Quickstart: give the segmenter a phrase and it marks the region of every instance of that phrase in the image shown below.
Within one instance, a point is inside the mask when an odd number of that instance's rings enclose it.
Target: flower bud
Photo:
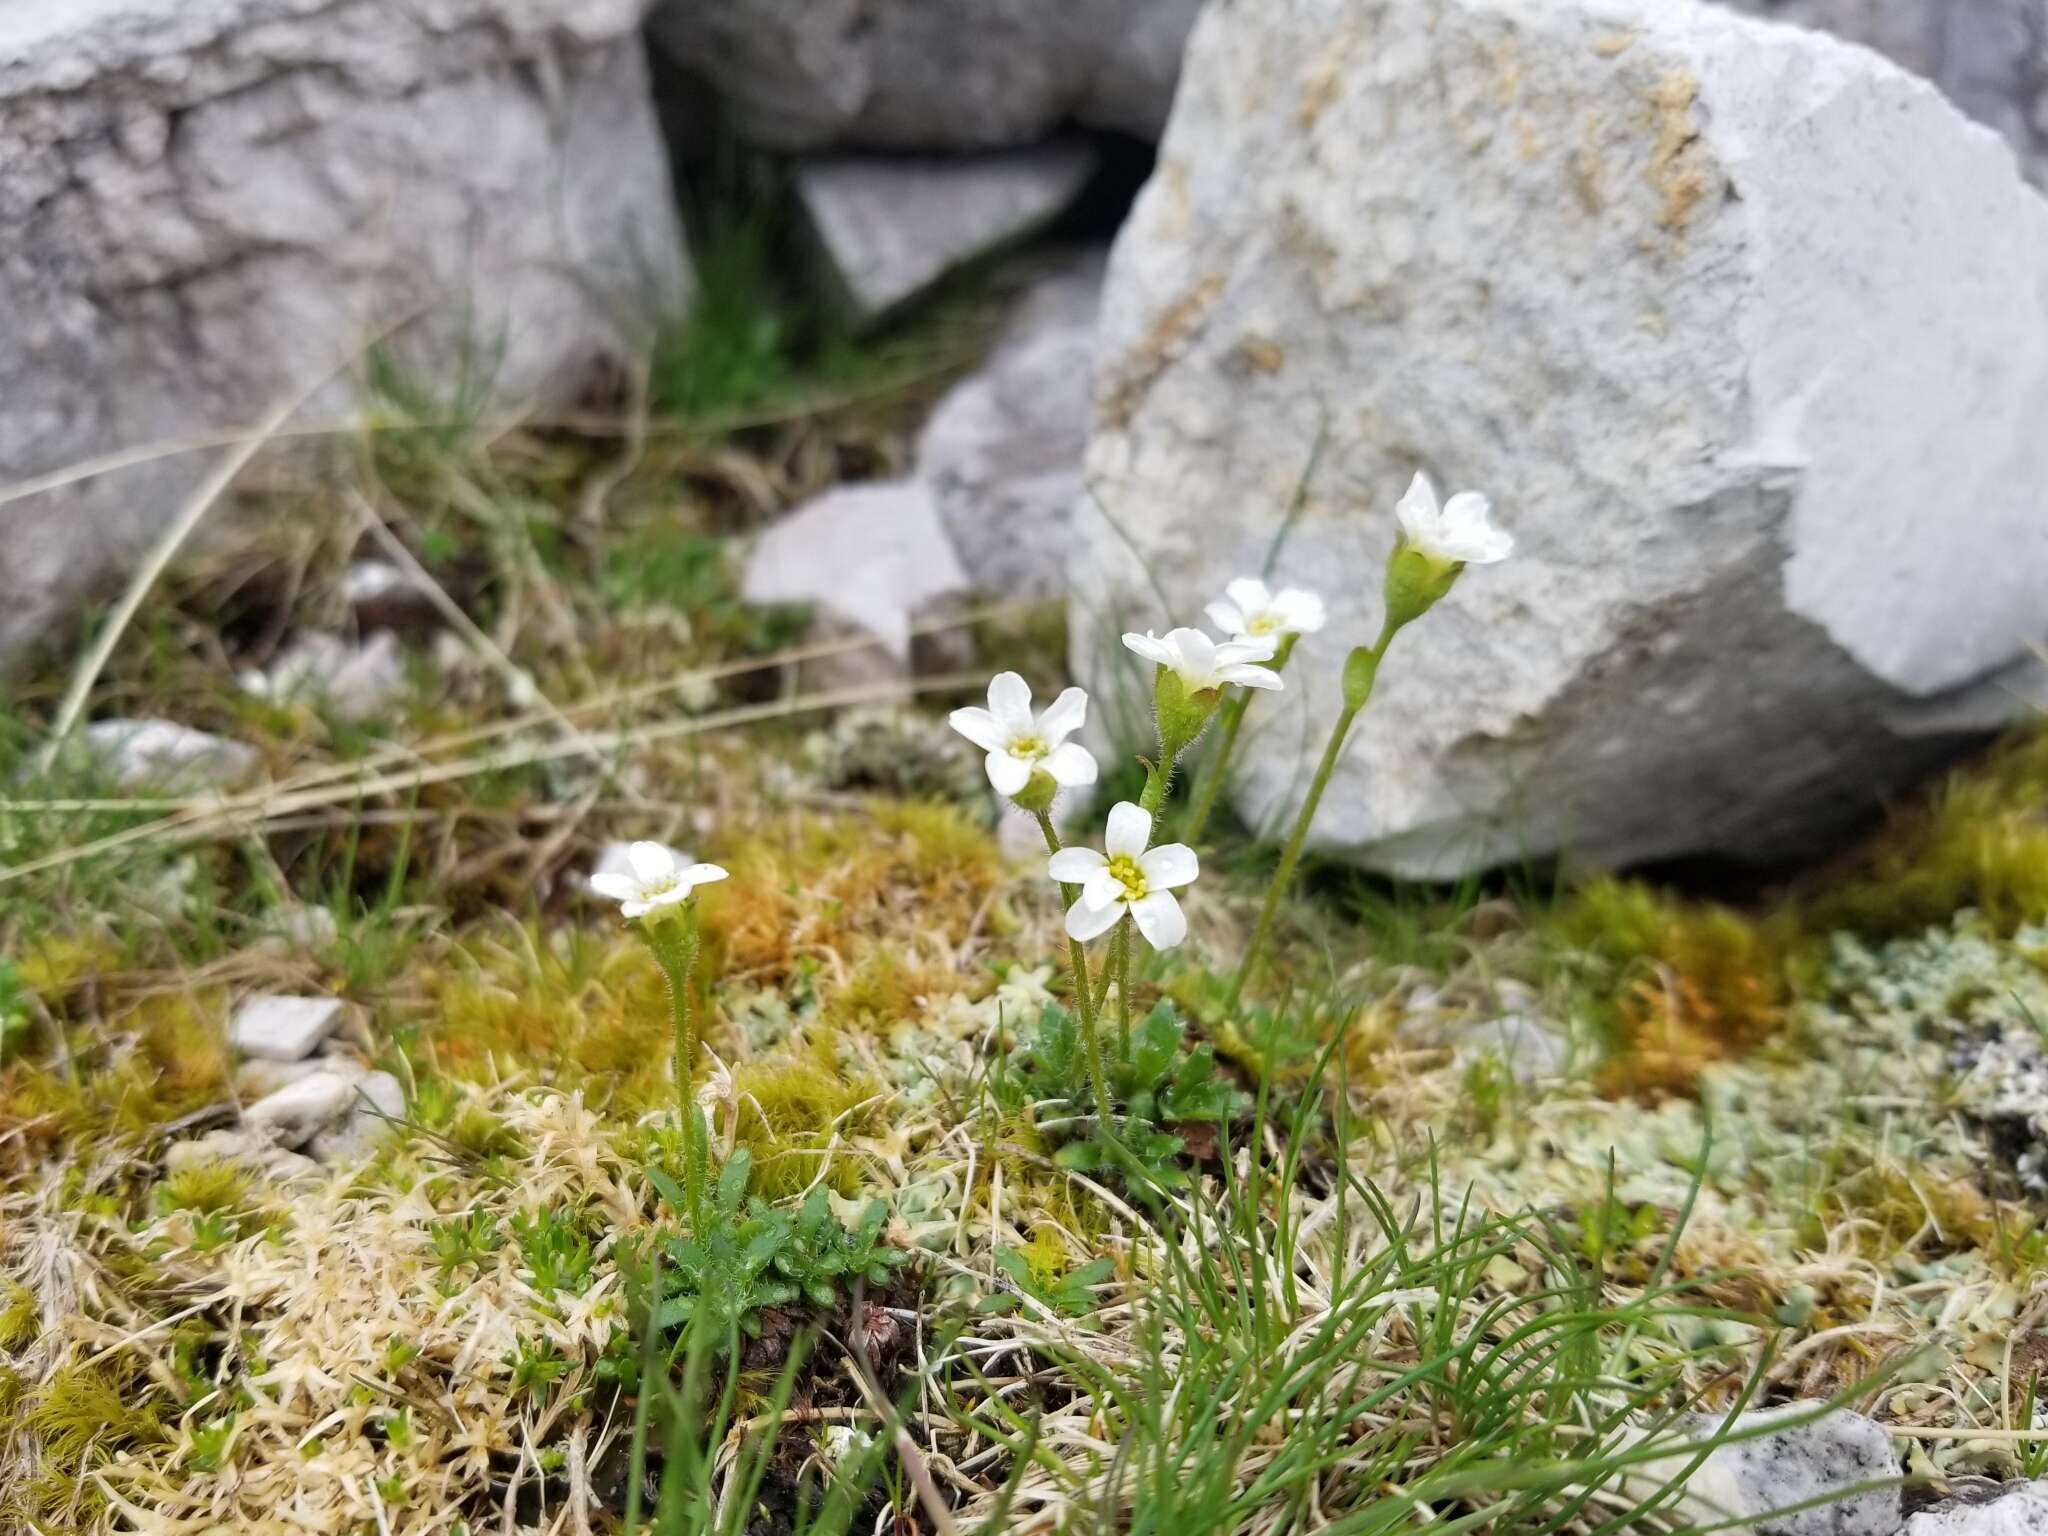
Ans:
[[[1347,709],[1355,711],[1363,708],[1373,689],[1381,654],[1379,650],[1370,646],[1359,646],[1351,651],[1347,659],[1342,678],[1343,692]]]
[[[1019,809],[1035,815],[1050,810],[1058,792],[1059,786],[1050,773],[1042,768],[1033,771],[1025,786],[1010,798]]]
[[[1447,594],[1464,568],[1464,563],[1431,555],[1405,539],[1398,541],[1389,559],[1385,580],[1386,628],[1391,632],[1419,618]]]
[[[1191,691],[1174,670],[1161,666],[1155,679],[1155,715],[1160,737],[1163,763],[1171,765],[1200,734],[1220,702],[1220,689],[1213,688]]]

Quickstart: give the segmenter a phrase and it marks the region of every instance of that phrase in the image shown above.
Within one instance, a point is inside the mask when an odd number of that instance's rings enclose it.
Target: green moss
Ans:
[[[799,1193],[824,1171],[827,1183],[843,1195],[852,1196],[859,1188],[859,1171],[852,1158],[834,1154],[833,1140],[867,1129],[860,1107],[875,1094],[875,1086],[861,1073],[850,1070],[840,1059],[828,1031],[817,1030],[764,1057],[734,1068],[734,1090],[738,1105],[735,1140],[752,1155],[754,1191],[772,1202]]]
[[[1810,899],[1808,921],[1818,928],[1847,928],[1874,937],[1906,936],[1947,921],[1959,910],[1973,907],[2001,934],[2048,919],[2048,725],[2034,725],[2012,736],[1981,762],[1953,773],[1925,807],[1901,816],[1860,863],[1828,890]]]
[[[40,1333],[40,1315],[33,1296],[24,1286],[11,1282],[0,1282],[0,1351],[17,1351],[32,1342]]]

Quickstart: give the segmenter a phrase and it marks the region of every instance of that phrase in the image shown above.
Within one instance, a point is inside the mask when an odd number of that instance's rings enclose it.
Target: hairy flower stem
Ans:
[[[1069,935],[1069,948],[1074,994],[1081,1021],[1084,1048],[1102,1134],[1111,1147],[1122,1150],[1115,1133],[1105,1065],[1097,1025],[1098,1008],[1092,1000],[1084,942]],[[1048,810],[1041,809],[1034,813],[1050,852],[1057,854],[1062,846]],[[1069,908],[1078,897],[1078,891],[1069,885],[1061,884],[1062,899]]]
[[[1215,749],[1207,755],[1197,773],[1192,806],[1182,836],[1183,841],[1194,843],[1200,838],[1227,778],[1227,769],[1254,692],[1249,688],[1237,687],[1226,699],[1219,712],[1219,737]],[[1283,670],[1299,637],[1291,632],[1283,637],[1273,659],[1264,665],[1276,673]]]
[[[1131,986],[1130,975],[1134,946],[1132,939],[1133,920],[1127,914],[1118,925],[1114,958],[1118,970],[1119,1018],[1119,1039],[1122,1058],[1128,1063],[1131,1055]]]
[[[699,945],[698,919],[694,903],[684,906],[673,921],[660,916],[638,925],[661,970],[668,991],[674,1036],[676,1087],[684,1138],[684,1191],[694,1232],[701,1223],[707,1158],[696,1101],[696,1060],[698,1044],[690,982]]]
[[[1193,802],[1181,840],[1193,843],[1200,838],[1227,777],[1227,764],[1233,752],[1250,700],[1251,690],[1239,688],[1221,707],[1219,723],[1219,738],[1215,747],[1197,772]]]
[[[1256,924],[1226,998],[1224,1013],[1235,1014],[1245,984],[1268,938],[1280,904],[1291,885],[1310,828],[1355,721],[1369,701],[1379,664],[1399,626],[1391,618],[1374,646],[1355,655],[1364,662],[1362,687],[1354,690],[1347,678],[1347,701],[1334,726],[1306,798],[1289,835]]]

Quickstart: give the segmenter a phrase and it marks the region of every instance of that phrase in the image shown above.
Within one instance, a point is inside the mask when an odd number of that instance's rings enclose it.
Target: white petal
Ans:
[[[1277,653],[1278,641],[1276,635],[1246,636],[1228,641],[1216,647],[1214,665],[1217,669],[1251,662],[1269,661]]]
[[[1425,542],[1434,537],[1439,517],[1439,505],[1433,486],[1425,474],[1417,472],[1408,491],[1396,505],[1396,516],[1404,533],[1414,542]]]
[[[1175,843],[1149,850],[1140,860],[1140,867],[1149,886],[1158,889],[1170,889],[1187,885],[1197,878],[1200,867],[1195,852],[1187,845]]]
[[[1106,870],[1106,862],[1103,855],[1092,849],[1080,847],[1061,848],[1048,859],[1048,874],[1056,881],[1069,884],[1082,883],[1097,872]]]
[[[627,849],[627,860],[635,876],[642,886],[657,884],[673,877],[677,867],[677,860],[673,850],[660,843],[648,841],[635,841]]]
[[[622,915],[627,919],[636,919],[646,914],[653,909],[653,904],[643,900],[631,900],[622,904]]]
[[[660,908],[680,904],[690,899],[692,893],[688,886],[679,884],[657,894],[651,895],[640,904],[644,909],[650,911]]]
[[[1249,618],[1236,604],[1219,599],[1206,605],[1205,612],[1217,628],[1230,635],[1243,635],[1249,627]]]
[[[955,709],[948,717],[950,727],[984,751],[995,751],[1006,745],[1008,738],[991,711],[977,707]]]
[[[728,872],[722,867],[708,863],[698,863],[690,866],[682,872],[679,878],[690,887],[694,887],[729,879]]]
[[[1105,850],[1111,858],[1121,855],[1135,858],[1144,852],[1150,840],[1152,817],[1134,802],[1124,801],[1116,804],[1108,814],[1105,838]]]
[[[1444,555],[1467,563],[1486,564],[1505,559],[1513,550],[1513,538],[1491,522],[1491,501],[1480,493],[1464,492],[1452,497],[1444,509],[1442,541]]]
[[[1032,697],[1029,685],[1019,673],[1004,671],[991,680],[988,694],[990,712],[1009,738],[1030,735],[1033,724],[1031,705]]]
[[[1179,660],[1174,669],[1192,686],[1198,689],[1207,685],[1213,676],[1217,647],[1216,642],[1203,632],[1192,628],[1176,628],[1165,637],[1167,642],[1178,654]]]
[[[1284,683],[1280,675],[1263,666],[1251,665],[1235,665],[1219,668],[1218,682],[1260,689],[1284,690]]]
[[[592,874],[589,878],[588,885],[591,891],[610,900],[623,902],[636,899],[642,889],[639,882],[622,872],[606,871]]]
[[[1243,577],[1231,581],[1226,587],[1226,596],[1248,618],[1266,612],[1272,605],[1271,593],[1265,582],[1256,578]]]
[[[1081,787],[1094,783],[1098,776],[1098,765],[1092,754],[1078,743],[1067,742],[1057,747],[1042,763],[1043,769],[1062,787]]]
[[[1172,667],[1178,665],[1180,658],[1174,648],[1164,640],[1147,632],[1146,634],[1126,633],[1122,636],[1122,643],[1130,650],[1141,657],[1158,665]]]
[[[1125,907],[1120,903],[1112,903],[1106,906],[1095,907],[1082,900],[1070,907],[1066,916],[1066,929],[1070,937],[1079,941],[1086,942],[1109,930],[1122,916]]]
[[[1324,602],[1318,595],[1300,589],[1290,588],[1282,591],[1274,598],[1274,610],[1283,628],[1294,633],[1313,633],[1322,629],[1327,621]]]
[[[1080,687],[1070,687],[1062,692],[1038,719],[1035,733],[1050,747],[1056,747],[1085,724],[1089,697]]]
[[[1130,905],[1130,911],[1140,932],[1155,949],[1163,950],[1178,946],[1186,938],[1187,928],[1185,916],[1177,900],[1170,892],[1157,891]]]
[[[1024,789],[1031,778],[1032,764],[1001,750],[989,753],[985,761],[985,767],[990,783],[998,793],[1007,797],[1016,795]]]
[[[1097,907],[1116,904],[1124,898],[1124,887],[1105,866],[1090,873],[1082,883],[1080,899],[1090,906]]]

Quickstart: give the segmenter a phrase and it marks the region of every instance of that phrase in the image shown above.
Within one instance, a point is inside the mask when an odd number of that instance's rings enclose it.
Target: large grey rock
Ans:
[[[2048,5],[2042,0],[1723,0],[1748,11],[1821,29],[1879,50],[1906,68],[1933,80],[1966,113],[2003,134],[2020,156],[2027,176],[2038,185],[2048,185]]]
[[[1672,1427],[1674,1440],[1699,1444],[1725,1433],[1740,1437],[1715,1446],[1685,1480],[1677,1501],[1665,1504],[1674,1524],[1719,1525],[1734,1521],[1758,1536],[1895,1536],[1901,1524],[1900,1465],[1882,1426],[1854,1412],[1838,1411],[1813,1419],[1821,1404],[1802,1402],[1739,1414],[1731,1420],[1693,1414]],[[1696,1453],[1675,1449],[1669,1458],[1647,1461],[1628,1475],[1627,1492],[1645,1497],[1656,1484],[1682,1475]],[[1808,1420],[1774,1432],[1769,1425],[1786,1418]],[[1849,1491],[1872,1483],[1890,1485]]]
[[[1009,598],[1064,593],[1070,527],[1075,504],[1083,497],[1081,466],[1088,437],[1090,367],[1105,268],[1101,257],[1091,251],[1032,286],[989,360],[950,391],[933,412],[917,448],[916,473],[928,486],[974,587]]]
[[[1182,47],[1201,0],[716,0],[662,0],[651,22],[656,39],[674,58],[730,95],[743,130],[754,140],[790,149],[848,145],[904,149],[978,148],[1031,142],[1067,119],[1156,139],[1172,99]]]
[[[2039,1536],[2048,1531],[2048,1481],[2017,1482],[1990,1499],[1977,1502],[1950,1501],[1917,1513],[1907,1520],[1900,1536]]]
[[[918,157],[840,156],[806,162],[796,170],[796,191],[826,253],[858,311],[875,316],[918,295],[956,267],[1004,247],[1038,229],[1074,201],[1094,171],[1096,153],[1085,140],[1066,139],[1026,148],[972,156]]]
[[[506,397],[572,386],[580,362],[618,345],[618,321],[679,298],[684,267],[638,34],[638,0],[15,0],[0,8],[0,467],[0,486],[135,446],[247,427],[409,315],[421,320],[393,349],[429,385],[466,353]],[[75,616],[83,599],[138,557],[209,468],[209,457],[188,452],[0,506],[0,664]],[[306,408],[323,421],[347,414],[354,390],[345,378]]]
[[[1078,515],[1074,640],[1098,686],[1115,686],[1100,632],[1191,620],[1233,575],[1257,569],[1320,436],[1321,464],[1276,573],[1330,598],[1333,625],[1298,651],[1263,750],[1245,759],[1240,804],[1256,826],[1291,812],[1337,695],[1344,650],[1375,636],[1395,499],[1418,467],[1447,490],[1489,490],[1520,546],[1508,564],[1475,570],[1393,649],[1369,713],[1324,805],[1316,842],[1401,874],[1444,875],[1556,849],[1611,863],[1705,849],[1772,854],[1886,793],[1943,748],[1939,734],[1903,743],[1887,721],[1901,707],[1934,703],[2011,664],[2039,634],[2048,547],[2048,205],[2020,180],[2006,146],[1880,56],[1809,32],[1664,0],[1277,0],[1211,7],[1198,26],[1160,164],[1117,243],[1101,323],[1090,484],[1117,522]]]

